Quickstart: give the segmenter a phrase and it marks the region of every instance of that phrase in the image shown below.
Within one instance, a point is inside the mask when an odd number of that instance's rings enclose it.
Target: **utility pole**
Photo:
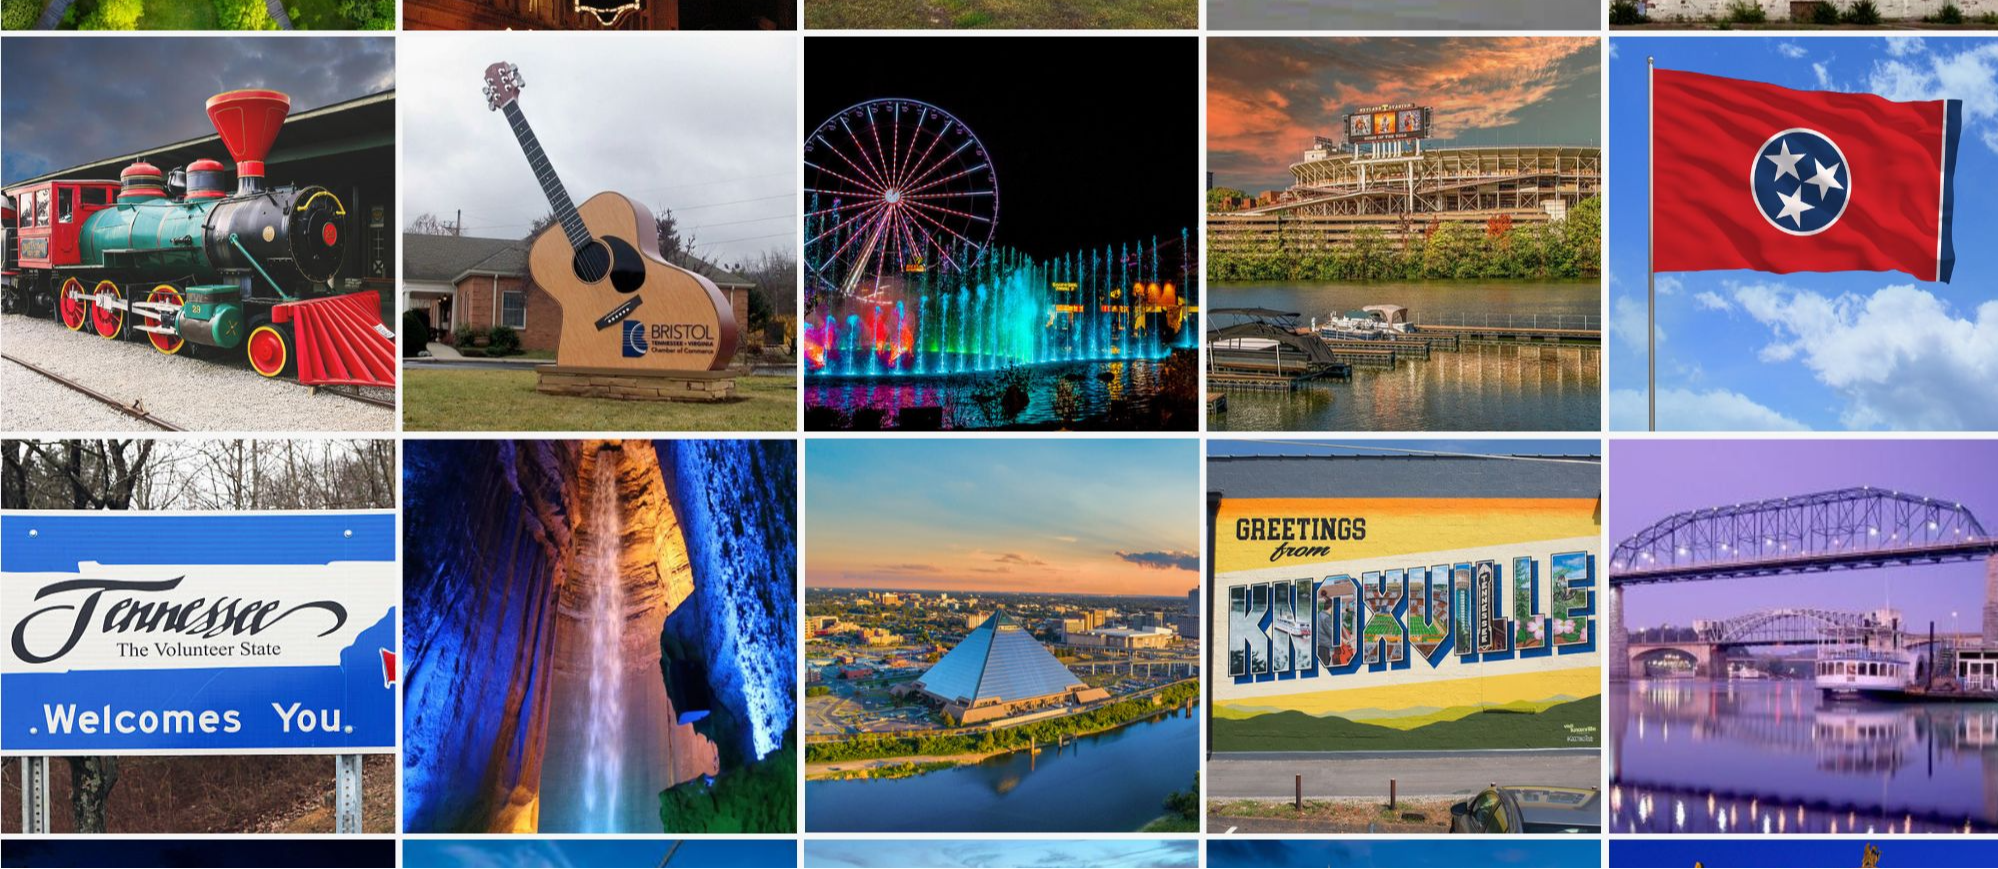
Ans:
[[[452,236],[459,237],[462,233],[462,209],[456,210],[456,216],[452,225]]]

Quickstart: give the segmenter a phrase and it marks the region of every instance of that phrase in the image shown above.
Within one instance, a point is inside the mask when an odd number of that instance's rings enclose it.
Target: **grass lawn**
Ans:
[[[217,26],[217,15],[211,0],[146,0],[144,12],[137,24],[137,30],[214,30]]]
[[[813,29],[972,28],[1004,29],[1197,29],[1199,0],[805,0],[806,27]]]
[[[518,371],[482,369],[463,370],[407,369],[402,372],[405,429],[413,431],[793,431],[796,427],[797,382],[791,377],[742,377],[737,380],[739,399],[733,402],[705,403],[628,401],[548,395],[535,391],[537,376],[533,369]]]

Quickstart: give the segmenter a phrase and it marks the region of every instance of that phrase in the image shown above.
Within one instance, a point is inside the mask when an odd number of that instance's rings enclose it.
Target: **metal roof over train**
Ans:
[[[280,167],[289,162],[380,149],[393,159],[395,122],[395,90],[390,90],[291,114],[265,162],[272,167]],[[115,179],[123,167],[141,159],[165,170],[206,157],[230,163],[228,151],[217,134],[211,134],[91,161],[4,185],[7,190],[53,180]],[[286,183],[282,177],[274,177],[275,183]]]

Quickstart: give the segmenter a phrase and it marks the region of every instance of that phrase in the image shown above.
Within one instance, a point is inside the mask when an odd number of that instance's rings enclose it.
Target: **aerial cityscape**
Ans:
[[[1195,468],[1190,444],[1148,441],[867,443],[836,440],[811,447],[807,512],[810,544],[805,605],[807,828],[843,832],[1186,832],[1199,829],[1195,718],[1200,658],[1195,515],[1146,510],[1152,493],[1192,491]],[[1048,485],[1069,485],[1090,472],[1106,496],[1079,502],[1050,498]],[[866,470],[889,457],[908,475],[892,493]],[[924,492],[930,471],[956,467],[963,484]],[[866,513],[834,509],[864,495],[883,507]],[[987,466],[967,464],[973,448]]]

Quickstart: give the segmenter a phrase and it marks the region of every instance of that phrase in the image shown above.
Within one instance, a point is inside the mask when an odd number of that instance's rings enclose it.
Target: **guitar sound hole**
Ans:
[[[613,261],[611,251],[600,241],[594,241],[575,253],[573,265],[576,276],[585,283],[595,283],[604,279],[610,272]]]

